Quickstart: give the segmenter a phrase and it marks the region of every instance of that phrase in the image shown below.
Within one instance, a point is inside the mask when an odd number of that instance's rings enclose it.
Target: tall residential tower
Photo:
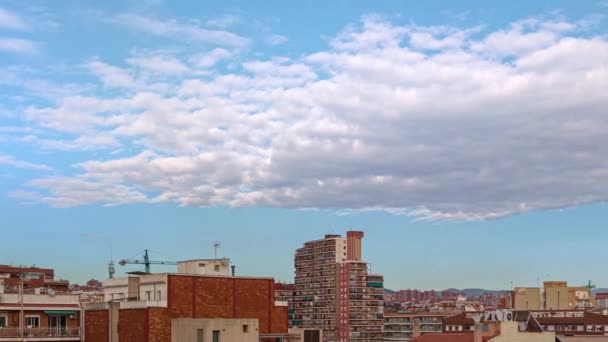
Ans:
[[[293,326],[299,328],[310,328],[323,329],[324,341],[382,341],[383,307],[383,276],[368,274],[366,262],[362,261],[362,245],[363,231],[348,231],[346,238],[336,235],[326,235],[324,239],[306,242],[303,247],[298,249],[295,254],[295,293],[292,305],[294,312]]]

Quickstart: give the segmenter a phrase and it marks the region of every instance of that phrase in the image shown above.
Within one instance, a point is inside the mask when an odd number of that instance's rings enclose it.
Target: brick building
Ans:
[[[231,320],[253,319],[258,322],[256,330],[243,326],[243,331],[247,330],[253,334],[259,334],[260,337],[286,335],[288,331],[287,320],[287,306],[275,305],[275,284],[273,279],[267,278],[220,276],[193,274],[145,274],[126,278],[107,279],[104,283],[104,290],[110,301],[102,304],[93,304],[86,307],[85,330],[85,338],[87,342],[166,342],[175,341],[177,331],[174,326],[185,319],[198,319],[202,327],[208,319],[224,319]],[[225,331],[217,330],[218,339]]]
[[[23,337],[27,340],[64,342],[81,340],[81,309],[78,295],[70,295],[67,290],[69,282],[65,281],[54,280],[54,270],[29,267],[0,266],[0,341],[20,341]]]
[[[54,269],[40,268],[34,266],[28,267],[4,265],[0,265],[0,279],[3,283],[6,292],[16,292],[19,284],[22,282],[25,290],[39,288],[53,289],[57,293],[68,293],[69,281],[55,279],[55,273]]]
[[[295,293],[292,306],[294,310],[293,326],[298,328],[323,330],[323,338],[327,341],[382,341],[383,307],[384,292],[382,275],[368,275],[366,262],[362,261],[362,244],[363,232],[348,231],[346,238],[336,235],[326,235],[324,239],[306,242],[295,254]]]

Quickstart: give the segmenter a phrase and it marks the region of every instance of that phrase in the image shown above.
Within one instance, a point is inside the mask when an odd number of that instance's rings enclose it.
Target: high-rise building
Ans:
[[[348,231],[346,238],[339,235],[326,235],[323,239],[306,242],[303,247],[298,249],[295,254],[295,292],[292,305],[294,312],[293,326],[299,328],[314,328],[323,330],[324,341],[382,341],[383,307],[383,276],[368,274],[367,263],[362,260],[362,245],[363,231]]]

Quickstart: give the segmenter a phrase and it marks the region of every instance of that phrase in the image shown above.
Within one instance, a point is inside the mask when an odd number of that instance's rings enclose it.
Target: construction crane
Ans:
[[[128,260],[124,259],[119,261],[118,263],[120,266],[124,266],[128,264],[135,264],[139,265],[143,264],[145,267],[145,271],[146,273],[150,273],[150,265],[177,265],[177,262],[171,261],[152,261],[150,260],[148,250],[146,249],[144,253],[144,255],[143,260],[137,260],[139,259],[132,260]]]

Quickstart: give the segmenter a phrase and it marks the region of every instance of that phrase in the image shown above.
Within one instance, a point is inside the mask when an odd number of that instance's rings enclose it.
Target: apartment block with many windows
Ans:
[[[383,307],[383,297],[384,293],[382,276],[368,274],[367,263],[362,260],[362,245],[363,232],[348,231],[346,238],[339,235],[326,235],[323,239],[306,242],[295,254],[295,291],[292,304],[293,312],[293,326],[298,328],[323,330],[324,341],[382,341]]]

